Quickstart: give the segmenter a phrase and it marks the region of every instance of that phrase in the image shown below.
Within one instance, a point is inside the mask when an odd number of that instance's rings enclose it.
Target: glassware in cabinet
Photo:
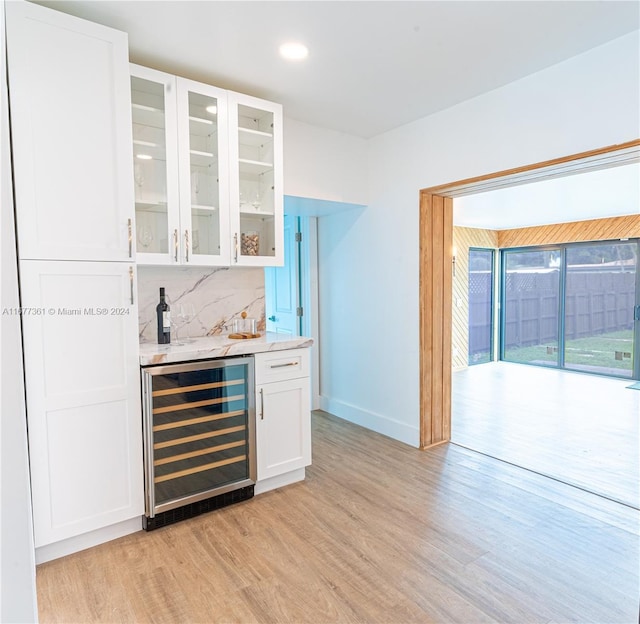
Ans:
[[[181,222],[181,231],[184,261],[191,264],[228,264],[230,245],[228,234],[228,189],[226,91],[178,77],[178,110]]]
[[[177,145],[175,106],[175,78],[160,72],[131,64],[131,98],[133,142],[133,161],[135,192],[136,236],[135,244],[139,263],[165,264],[177,260],[176,237],[179,227],[177,209],[178,191],[176,171]]]

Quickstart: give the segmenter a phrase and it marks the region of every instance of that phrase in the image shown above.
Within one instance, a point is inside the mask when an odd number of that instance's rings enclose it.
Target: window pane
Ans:
[[[558,318],[559,302],[560,250],[534,250],[504,252],[504,305],[503,312],[504,334],[503,338],[504,360],[551,366],[558,366]]]
[[[635,284],[637,263],[635,243],[606,243],[571,247],[567,249],[566,303],[565,316],[565,368],[631,377],[633,369],[633,312],[635,301]]]
[[[493,292],[493,250],[469,249],[469,274],[468,293],[469,309],[468,316],[469,338],[468,363],[470,365],[493,361],[492,352],[493,337],[492,330]]]

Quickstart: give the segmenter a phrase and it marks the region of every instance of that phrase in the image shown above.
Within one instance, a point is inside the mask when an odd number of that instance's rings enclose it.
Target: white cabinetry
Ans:
[[[74,551],[142,527],[143,487],[137,309],[133,239],[134,198],[128,52],[126,34],[27,2],[10,2],[6,4],[9,85],[25,367],[25,378],[35,537],[38,561]]]
[[[310,392],[309,373],[309,349],[298,349],[255,354],[256,382],[256,404],[257,492],[304,478],[304,467],[311,464]]]
[[[282,110],[280,105],[224,90],[136,65],[131,65],[131,80],[136,207],[138,264],[185,264],[215,266],[253,265],[258,266],[279,265],[283,263]]]
[[[284,264],[283,237],[283,181],[282,164],[283,160],[282,109],[280,105],[230,91],[228,97],[229,125],[230,201],[231,232],[234,236],[234,250],[233,263],[241,265],[262,266],[275,266]]]
[[[22,259],[123,260],[132,258],[131,236],[133,225],[133,182],[131,172],[131,129],[129,107],[128,47],[126,34],[26,2],[6,2],[7,37],[12,136],[19,250]]]
[[[98,263],[25,260],[21,262],[21,285],[28,416],[35,540],[37,547],[143,515],[143,480],[137,325],[137,309],[132,299],[135,266],[124,263]]]
[[[229,265],[231,245],[229,234],[227,136],[226,91],[136,65],[131,65],[133,146],[138,262],[144,264]]]

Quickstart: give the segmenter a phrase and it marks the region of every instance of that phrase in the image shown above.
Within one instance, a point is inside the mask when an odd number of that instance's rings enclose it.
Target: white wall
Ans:
[[[367,140],[335,131],[321,128],[291,119],[284,118],[284,194],[291,196],[318,199],[350,204],[367,204]]]
[[[319,218],[321,404],[326,410],[416,446],[419,442],[419,408],[418,209],[420,189],[640,138],[640,83],[639,42],[638,31],[491,92],[372,139],[369,144],[369,175],[368,208]]]
[[[0,2],[1,63],[0,72],[1,117],[0,122],[0,153],[1,193],[0,220],[2,224],[0,242],[0,266],[1,270],[0,307],[2,311],[0,330],[1,357],[0,367],[0,622],[37,622],[35,579],[35,560],[32,528],[27,446],[20,329],[20,317],[6,311],[19,306],[15,247],[7,104],[4,11],[4,2]]]

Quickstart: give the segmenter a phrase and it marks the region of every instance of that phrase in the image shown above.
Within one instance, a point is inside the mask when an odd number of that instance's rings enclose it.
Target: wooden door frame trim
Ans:
[[[449,441],[451,428],[451,314],[447,312],[452,303],[452,285],[451,272],[452,260],[453,198],[576,173],[622,165],[640,161],[640,138],[630,141],[580,153],[422,189],[420,193],[419,254],[420,394],[420,448],[424,449]]]

